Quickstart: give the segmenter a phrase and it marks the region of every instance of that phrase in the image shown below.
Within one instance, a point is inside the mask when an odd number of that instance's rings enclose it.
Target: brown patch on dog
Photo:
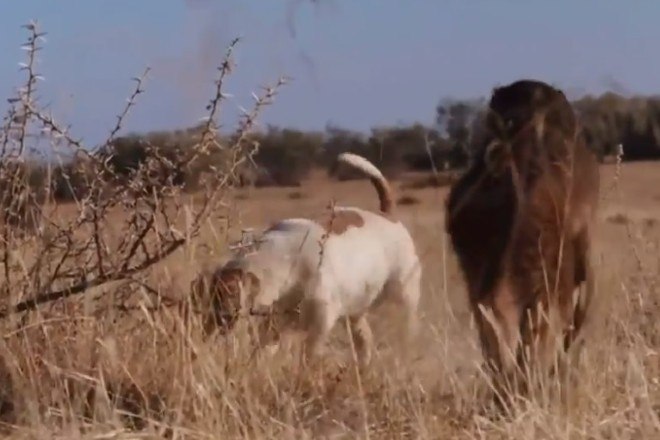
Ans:
[[[350,227],[357,228],[361,228],[364,224],[364,218],[356,211],[348,209],[342,209],[340,210],[333,210],[328,216],[328,218],[321,222],[322,225],[329,234],[334,235],[340,235],[347,231]]]
[[[587,148],[572,108],[561,91],[539,81],[518,81],[507,86],[494,89],[486,122],[487,136],[466,173],[452,185],[447,199],[446,228],[468,287],[470,301],[478,324],[484,356],[501,373],[510,374],[516,367],[505,359],[504,348],[512,350],[517,364],[525,360],[535,362],[546,371],[555,346],[549,341],[563,335],[565,351],[574,342],[584,323],[593,293],[593,274],[590,255],[591,226],[597,205],[599,189],[599,171],[595,155]],[[504,334],[504,342],[495,343],[492,333],[492,323]],[[573,290],[585,286],[577,305],[573,301]],[[492,322],[488,321],[481,312],[482,307],[492,312]],[[542,316],[555,317],[548,323],[540,322]],[[525,359],[526,346],[530,346],[531,359]]]

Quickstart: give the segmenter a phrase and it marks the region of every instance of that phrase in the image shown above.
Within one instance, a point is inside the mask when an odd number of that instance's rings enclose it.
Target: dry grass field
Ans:
[[[319,370],[302,371],[296,358],[299,347],[294,337],[278,351],[253,357],[244,321],[232,337],[202,341],[195,326],[182,326],[176,309],[95,312],[90,298],[99,293],[111,298],[121,286],[106,286],[79,298],[3,324],[0,351],[3,361],[0,413],[7,438],[135,438],[368,439],[405,438],[436,439],[463,438],[514,439],[660,439],[660,192],[658,163],[623,164],[618,184],[614,186],[614,166],[602,166],[602,194],[596,245],[598,292],[598,322],[590,330],[588,351],[572,406],[564,408],[550,390],[515,408],[514,414],[505,418],[484,411],[483,380],[479,370],[480,356],[461,278],[443,231],[443,209],[447,188],[398,189],[400,216],[412,232],[423,260],[423,296],[420,313],[423,324],[411,359],[400,359],[396,336],[400,320],[395,307],[385,305],[371,315],[378,349],[370,371],[357,371],[344,328],[336,327],[327,358]],[[148,276],[149,284],[169,296],[185,296],[190,282],[203,266],[221,260],[228,241],[238,239],[241,227],[261,228],[284,216],[312,216],[325,209],[329,201],[376,209],[377,197],[368,181],[332,182],[317,174],[299,188],[240,189],[231,194],[231,221],[210,221],[199,238],[155,267]]]

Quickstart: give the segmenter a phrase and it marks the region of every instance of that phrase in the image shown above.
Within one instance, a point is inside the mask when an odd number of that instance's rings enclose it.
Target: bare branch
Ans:
[[[253,109],[244,114],[230,142],[223,147],[216,123],[224,99],[223,84],[233,69],[232,53],[239,40],[233,40],[220,64],[214,95],[209,101],[201,134],[189,149],[167,151],[148,142],[143,143],[142,158],[126,170],[117,156],[122,140],[118,135],[138,96],[144,92],[144,85],[149,69],[134,80],[136,84],[107,139],[94,149],[90,149],[74,136],[34,99],[38,75],[35,71],[35,54],[42,36],[34,22],[26,26],[30,33],[26,47],[28,55],[23,69],[27,74],[26,84],[13,99],[0,134],[3,148],[0,160],[0,203],[5,212],[0,238],[3,275],[0,318],[33,310],[41,305],[88,293],[90,289],[117,282],[133,287],[122,291],[121,296],[137,293],[135,280],[196,237],[211,215],[227,208],[222,201],[225,191],[231,183],[234,170],[255,152],[258,145],[248,139],[260,111],[272,101],[283,81],[265,89],[263,95],[256,97]],[[186,201],[180,177],[197,158],[209,156],[210,152],[222,154],[211,163],[206,163],[205,174],[195,202]],[[30,153],[34,139],[49,142],[57,162],[41,166]],[[70,192],[73,205],[61,199],[55,188]],[[185,212],[191,214],[182,233],[179,215]],[[61,144],[65,146],[69,154],[65,159],[59,156]],[[34,136],[29,131],[31,121],[37,130]],[[60,208],[64,208],[70,215],[60,215]],[[25,228],[30,217],[33,228]]]

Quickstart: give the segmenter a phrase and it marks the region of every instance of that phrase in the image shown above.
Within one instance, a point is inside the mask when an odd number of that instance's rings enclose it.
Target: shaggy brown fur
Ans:
[[[582,328],[593,292],[593,276],[590,258],[591,234],[590,224],[596,210],[599,188],[598,165],[595,156],[586,146],[572,108],[561,91],[539,81],[522,80],[494,90],[490,102],[486,125],[488,138],[477,152],[469,169],[452,187],[447,200],[446,227],[468,286],[469,296],[478,325],[484,357],[499,372],[510,378],[525,359],[545,372],[550,368],[556,348],[555,341],[562,337],[564,351],[570,347]],[[580,294],[578,304],[574,304],[574,291],[583,285],[587,287]],[[523,355],[529,347],[530,359]]]

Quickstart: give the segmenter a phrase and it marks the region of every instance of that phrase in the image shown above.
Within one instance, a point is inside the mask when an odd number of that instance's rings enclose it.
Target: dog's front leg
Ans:
[[[328,336],[338,318],[337,311],[329,302],[316,298],[303,301],[301,305],[301,319],[303,328],[306,334],[305,343],[303,353],[303,362],[307,362],[320,356]]]

